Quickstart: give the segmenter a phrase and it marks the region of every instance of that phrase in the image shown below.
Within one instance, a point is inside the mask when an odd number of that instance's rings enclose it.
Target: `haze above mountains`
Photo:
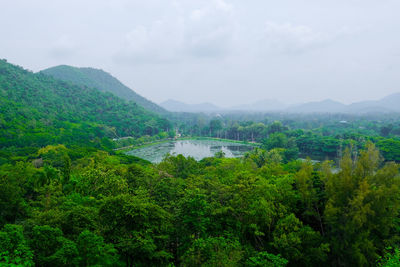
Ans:
[[[202,112],[207,113],[240,112],[274,112],[297,113],[349,113],[353,114],[374,113],[381,113],[400,112],[400,92],[390,95],[378,100],[362,101],[346,105],[340,102],[329,99],[318,101],[309,102],[293,105],[288,105],[277,100],[261,100],[253,103],[223,108],[210,103],[189,104],[171,99],[163,102],[158,105],[151,101],[141,96],[131,89],[123,84],[110,74],[102,70],[93,68],[79,68],[65,65],[61,65],[41,71],[44,74],[53,76],[55,78],[73,83],[78,85],[92,87],[99,89],[100,91],[112,93],[119,97],[129,101],[133,101],[146,109],[159,114],[165,114],[169,112]]]

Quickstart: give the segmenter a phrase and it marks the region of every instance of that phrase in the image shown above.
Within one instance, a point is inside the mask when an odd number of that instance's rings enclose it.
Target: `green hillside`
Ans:
[[[105,93],[90,87],[84,87],[61,81],[40,73],[35,74],[17,66],[8,63],[4,60],[0,60],[0,148],[4,147],[41,146],[58,143],[66,144],[91,142],[103,138],[114,138],[122,136],[133,136],[154,135],[171,128],[168,121],[146,110],[132,102],[128,102],[109,93]]]
[[[80,68],[63,65],[53,67],[42,71],[42,73],[53,76],[55,78],[62,80],[71,82],[78,85],[96,88],[104,92],[109,92],[119,97],[129,101],[133,101],[148,110],[161,114],[168,113],[165,109],[139,95],[122,83],[110,74],[100,69],[88,68]]]

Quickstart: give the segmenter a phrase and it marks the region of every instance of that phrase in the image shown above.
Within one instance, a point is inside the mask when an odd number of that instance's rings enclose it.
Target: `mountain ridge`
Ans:
[[[192,104],[187,104],[183,102],[171,99],[169,99],[159,104],[161,105],[160,106],[171,112],[213,112],[221,110],[221,108],[211,103],[205,102],[206,103]]]
[[[125,85],[109,73],[103,70],[89,67],[75,67],[67,65],[60,65],[45,69],[39,72],[44,74],[49,75],[57,79],[73,83],[77,85],[84,86],[93,87],[103,92],[109,92],[125,100],[134,102],[146,109],[159,114],[164,114],[168,112],[165,109],[142,96],[138,94],[133,90]]]
[[[298,113],[347,113],[351,114],[378,113],[400,112],[400,93],[394,93],[377,100],[360,101],[349,104],[345,104],[331,99],[326,99],[319,101],[313,101],[292,105],[287,105],[279,101],[270,99],[259,100],[252,103],[233,106],[227,108],[223,108],[208,102],[196,104],[189,104],[172,99],[157,104],[141,96],[114,77],[110,74],[100,69],[85,67],[74,67],[66,65],[60,65],[43,70],[40,72],[61,80],[71,82],[78,85],[92,87],[104,92],[109,92],[119,97],[129,101],[133,101],[146,109],[161,115],[166,115],[170,112],[182,112],[197,113],[202,112],[206,113],[225,112],[239,111],[250,112],[275,112]]]
[[[255,111],[278,111],[283,109],[287,107],[287,105],[277,100],[273,99],[266,99],[262,100],[259,100],[255,102],[248,104],[237,105],[235,106],[230,107],[230,109],[234,110]]]
[[[51,144],[70,143],[78,144],[96,142],[105,137],[111,138],[125,136],[155,135],[162,131],[168,131],[171,127],[170,122],[158,115],[145,109],[133,102],[129,102],[108,92],[102,92],[96,88],[79,86],[71,83],[56,79],[51,76],[40,73],[34,73],[9,63],[5,60],[0,60],[0,147],[19,146],[32,146],[39,147]]]
[[[380,99],[355,102],[350,104],[345,104],[335,100],[330,99],[326,99],[319,101],[313,101],[291,105],[287,105],[279,101],[267,99],[257,101],[251,104],[238,105],[226,108],[219,107],[211,103],[189,104],[171,99],[170,99],[159,104],[167,110],[175,111],[192,112],[206,112],[210,113],[215,112],[228,112],[235,111],[258,112],[275,112],[298,113],[347,113],[351,114],[380,113],[400,112],[400,92],[388,95]]]

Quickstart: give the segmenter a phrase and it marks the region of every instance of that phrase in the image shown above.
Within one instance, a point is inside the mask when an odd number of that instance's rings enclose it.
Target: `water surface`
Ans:
[[[200,160],[206,157],[211,157],[215,155],[215,153],[221,151],[225,153],[225,157],[231,158],[234,157],[241,157],[247,152],[252,150],[253,146],[238,143],[213,140],[180,140],[178,141],[172,141],[148,146],[128,151],[127,154],[136,156],[145,159],[154,163],[160,163],[166,154],[176,155],[181,154],[186,157],[190,156],[198,160]]]

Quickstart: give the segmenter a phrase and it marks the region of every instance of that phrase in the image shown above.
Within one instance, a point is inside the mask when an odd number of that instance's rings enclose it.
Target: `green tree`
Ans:
[[[29,247],[27,242],[23,233],[23,227],[19,225],[6,224],[0,232],[0,266],[34,266],[33,257],[33,253]]]
[[[217,119],[212,119],[214,120],[211,120],[209,125],[210,131],[210,133],[214,136],[220,137],[220,130],[222,130],[223,126],[221,120]]]
[[[182,266],[217,266],[221,267],[226,266],[241,266],[240,262],[243,256],[243,252],[239,242],[235,240],[227,239],[223,237],[210,237],[205,239],[201,238],[195,240],[192,245],[182,257]]]
[[[382,160],[378,151],[373,144],[369,143],[356,160],[352,160],[350,150],[346,151],[340,163],[341,171],[336,174],[326,171],[325,185],[327,196],[327,201],[324,215],[326,223],[329,229],[329,236],[332,249],[332,261],[338,264],[359,265],[366,265],[371,262],[375,262],[380,252],[384,250],[385,246],[392,244],[398,240],[393,234],[397,228],[396,219],[399,213],[400,204],[399,193],[400,178],[398,174],[398,166],[393,163],[388,163],[379,170]]]
[[[288,129],[286,128],[288,127],[283,126],[281,122],[280,121],[276,121],[272,123],[273,124],[268,125],[267,129],[267,133],[269,134],[280,133]]]
[[[246,266],[253,267],[284,267],[288,264],[288,260],[285,259],[278,255],[271,254],[265,251],[263,252],[258,252],[256,256],[250,257],[249,258],[246,262]]]
[[[273,242],[272,244],[276,250],[293,264],[304,266],[308,266],[317,265],[325,261],[329,250],[329,245],[323,242],[323,240],[319,232],[314,231],[311,227],[302,225],[304,224],[293,214],[291,214],[279,220],[273,233]]]
[[[78,236],[77,241],[77,248],[79,252],[81,262],[80,263],[81,266],[115,266],[119,265],[118,258],[117,250],[110,244],[105,244],[103,238],[87,230],[85,230]]]
[[[22,218],[26,216],[28,207],[24,198],[26,192],[25,185],[27,178],[31,177],[35,171],[31,164],[22,162],[19,162],[14,165],[6,164],[0,166],[0,227],[7,223],[15,223],[16,220]]]
[[[168,231],[170,227],[169,215],[148,196],[147,191],[137,192],[137,195],[128,195],[128,194],[109,197],[104,199],[99,211],[101,224],[103,225],[103,233],[106,241],[115,245],[115,247],[123,257],[127,265],[147,266],[153,264],[164,264],[171,258],[171,254],[165,250],[165,243],[168,239]]]
[[[36,263],[41,266],[66,266],[77,265],[79,261],[79,256],[78,251],[76,245],[73,241],[64,238],[62,231],[58,228],[54,228],[46,225],[42,226],[36,225],[32,230],[30,242],[31,248],[33,249],[35,262]]]
[[[382,267],[396,267],[400,265],[400,250],[397,248],[393,249],[392,248],[393,252],[392,253],[388,252],[382,257],[377,261],[377,266]]]

